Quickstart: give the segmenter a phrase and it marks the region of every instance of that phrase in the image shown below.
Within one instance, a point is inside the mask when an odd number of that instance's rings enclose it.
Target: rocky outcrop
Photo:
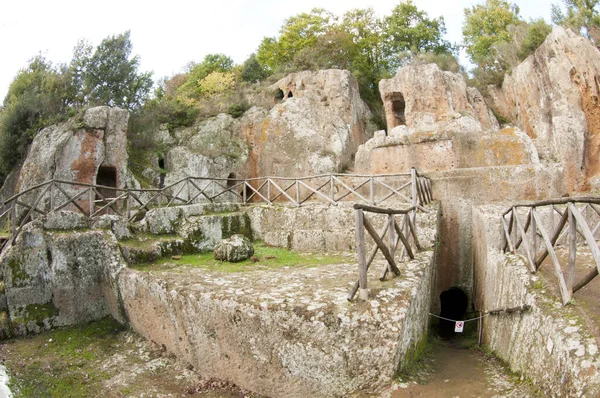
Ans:
[[[30,187],[53,178],[90,184],[95,183],[99,168],[104,167],[114,169],[115,187],[124,187],[127,182],[127,148],[126,134],[129,115],[127,111],[117,108],[97,107],[88,109],[83,115],[82,120],[74,118],[62,124],[51,126],[42,130],[36,135],[20,173],[18,185],[18,190],[22,191]]]
[[[289,75],[265,90],[266,95],[271,95],[275,104],[261,124],[254,124],[251,135],[250,144],[255,155],[256,162],[254,175],[297,176],[336,172],[352,165],[352,157],[359,145],[365,142],[371,137],[374,130],[370,125],[370,112],[360,97],[357,83],[348,70],[322,70],[317,72],[306,71]]]
[[[35,137],[18,176],[16,191],[21,192],[53,178],[65,181],[87,184],[95,184],[118,188],[138,186],[128,170],[127,140],[126,135],[129,113],[124,109],[104,107],[89,108],[82,116],[75,117],[64,123],[44,128]],[[59,187],[69,196],[73,197],[87,189],[82,186],[63,184]],[[33,204],[42,192],[38,190],[21,198],[22,202]],[[89,196],[77,201],[82,208],[89,209]],[[115,197],[115,190],[99,190],[104,197]],[[40,209],[49,204],[49,194],[41,202]],[[60,200],[66,200],[66,196],[62,196]]]
[[[561,162],[565,170],[565,179],[570,190],[585,190],[591,184],[599,187],[600,171],[600,109],[598,100],[600,93],[600,53],[589,40],[561,27],[556,27],[539,48],[521,64],[515,68],[506,76],[501,89],[491,89],[490,93],[494,100],[494,105],[499,113],[515,123],[532,138],[543,162]]]
[[[71,231],[51,230],[45,227],[41,221],[32,222],[27,225],[10,248],[3,251],[0,257],[0,273],[4,283],[4,288],[1,297],[2,306],[7,312],[4,336],[19,336],[31,333],[37,333],[57,327],[85,323],[110,315],[123,323],[124,320],[120,305],[119,293],[115,285],[117,275],[125,267],[115,236],[109,231],[103,230],[71,229],[86,226],[84,222],[76,217],[70,223],[62,225]],[[57,227],[56,222],[50,222],[49,227]]]
[[[384,104],[388,132],[397,126],[404,125],[412,132],[442,131],[475,132],[498,129],[498,122],[486,104],[481,94],[474,88],[468,88],[462,75],[442,70],[435,64],[412,65],[401,68],[393,78],[382,80],[379,85],[380,94]]]

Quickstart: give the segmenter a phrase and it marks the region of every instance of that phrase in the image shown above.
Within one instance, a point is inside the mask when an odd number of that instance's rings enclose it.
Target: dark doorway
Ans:
[[[227,178],[227,188],[231,188],[234,187],[237,181],[235,180],[236,178],[236,174],[232,172],[232,173],[229,174]]]
[[[406,125],[405,108],[405,101],[403,95],[399,92],[395,92],[392,96],[392,111],[394,116],[395,122],[393,127],[400,125]]]
[[[274,103],[276,104],[280,102],[285,98],[285,94],[284,93],[281,89],[277,89],[274,94]]]
[[[290,90],[288,93],[287,98],[292,98],[293,96],[293,92]]]
[[[113,198],[119,196],[115,189],[110,188],[117,188],[117,171],[115,167],[105,166],[101,166],[98,170],[96,178],[96,185],[103,186],[97,188],[98,193],[96,196],[96,205],[102,207],[109,203]],[[101,213],[103,214],[107,214],[107,209]]]
[[[455,320],[463,320],[468,304],[468,298],[465,292],[461,289],[457,287],[452,287],[440,294],[440,302],[441,310],[440,317]],[[440,319],[439,328],[439,338],[446,339],[452,338],[455,334],[454,330],[455,326],[455,322],[442,319]]]
[[[115,167],[101,166],[98,171],[96,179],[96,185],[100,185],[108,187],[117,187],[117,172]],[[109,191],[114,192],[114,189]]]
[[[159,157],[158,160],[159,174],[160,172],[159,181],[159,188],[163,188],[164,187],[164,183],[165,177],[167,171],[165,168],[165,161],[163,157]]]

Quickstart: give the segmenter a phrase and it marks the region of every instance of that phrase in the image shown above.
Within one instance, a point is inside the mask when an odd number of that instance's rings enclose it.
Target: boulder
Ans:
[[[463,131],[475,132],[498,129],[498,122],[477,89],[473,88],[468,88],[462,75],[442,70],[434,63],[424,65],[411,65],[401,68],[393,78],[380,80],[379,87],[385,110],[388,132],[398,125],[406,125],[410,131],[420,132],[433,131]]]
[[[600,174],[600,109],[598,100],[600,93],[600,52],[589,40],[561,27],[556,27],[537,50],[506,76],[501,88],[491,88],[490,92],[497,112],[514,123],[531,137],[543,162],[559,162],[564,166],[566,183],[569,190],[584,190],[588,188],[590,180],[597,179]]]
[[[233,262],[237,262],[245,260],[251,257],[254,253],[254,248],[248,239],[244,235],[236,234],[229,238],[221,240],[214,248],[214,256],[215,260]]]

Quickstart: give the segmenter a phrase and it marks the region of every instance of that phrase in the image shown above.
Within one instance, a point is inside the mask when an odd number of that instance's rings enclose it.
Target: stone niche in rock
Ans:
[[[541,162],[552,163],[562,163],[565,170],[565,181],[569,190],[585,190],[591,187],[600,188],[600,52],[589,40],[561,27],[556,27],[537,50],[506,76],[501,88],[491,88],[489,92],[497,112],[515,124],[530,136],[538,150]]]

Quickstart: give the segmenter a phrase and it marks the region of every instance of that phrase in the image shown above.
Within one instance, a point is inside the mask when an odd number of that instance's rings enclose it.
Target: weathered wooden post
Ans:
[[[88,194],[89,200],[89,215],[87,216],[91,217],[94,212],[95,207],[95,203],[94,201],[95,199],[93,185],[90,185]]]
[[[52,212],[54,209],[54,180],[51,181],[50,190],[50,207],[49,211]]]
[[[365,250],[364,227],[364,214],[362,209],[357,209],[355,214],[356,222],[356,236],[359,278],[359,298],[362,300],[366,300],[368,297],[367,278],[367,270],[365,258]]]
[[[334,179],[332,174],[330,174],[330,196],[331,200],[335,202],[335,186]]]
[[[567,287],[568,292],[571,298],[573,295],[573,288],[575,277],[576,254],[577,234],[577,227],[575,218],[573,213],[569,207],[564,211],[568,211],[569,235],[569,247],[568,264]]]
[[[369,183],[370,199],[369,197],[370,203],[371,205],[375,205],[375,201],[374,198],[375,194],[374,189],[374,178],[371,174],[370,178]]]

